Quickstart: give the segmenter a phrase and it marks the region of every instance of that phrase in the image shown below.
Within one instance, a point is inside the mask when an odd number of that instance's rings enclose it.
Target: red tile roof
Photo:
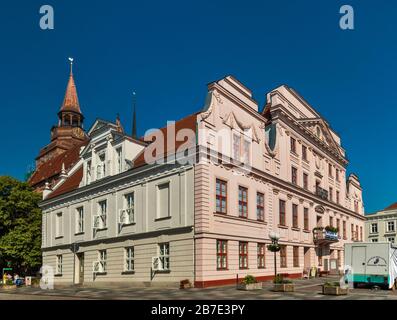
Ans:
[[[388,207],[384,209],[384,211],[395,210],[397,209],[397,203],[395,203],[393,204]]]
[[[175,137],[181,129],[190,129],[196,133],[196,129],[197,115],[199,113],[195,113],[175,122]],[[181,145],[187,141],[187,138],[185,137],[184,141],[175,141],[175,147],[172,151],[167,149],[167,136],[168,132],[167,127],[159,129],[164,135],[164,154],[153,154],[153,157],[158,158],[162,156],[166,155],[170,152],[176,151]],[[134,168],[140,167],[147,164],[144,156],[145,148],[138,156],[134,162]]]
[[[87,145],[89,141],[86,141],[77,145],[71,149],[45,162],[38,167],[29,180],[29,184],[34,187],[34,186],[46,181],[53,177],[55,177],[61,173],[62,167],[63,162],[67,171],[75,164],[79,161],[80,148]]]
[[[67,180],[63,183],[55,190],[51,193],[49,195],[45,200],[53,198],[66,193],[74,190],[78,188],[81,181],[83,177],[83,168],[81,165],[71,176],[67,178]]]

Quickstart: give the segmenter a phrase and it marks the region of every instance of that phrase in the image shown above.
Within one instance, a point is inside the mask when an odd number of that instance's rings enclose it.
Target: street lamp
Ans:
[[[268,245],[268,249],[272,252],[274,253],[274,262],[275,278],[276,280],[277,274],[277,265],[276,254],[281,248],[278,242],[280,238],[280,235],[277,233],[272,231],[272,232],[269,233],[270,240],[272,241],[272,244]]]

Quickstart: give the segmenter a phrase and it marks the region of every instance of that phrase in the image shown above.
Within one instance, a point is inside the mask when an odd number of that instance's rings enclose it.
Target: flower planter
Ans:
[[[261,290],[263,287],[262,283],[258,283],[246,284],[242,283],[238,285],[238,290],[252,291],[253,290]]]
[[[189,280],[184,280],[180,282],[180,289],[187,289],[192,288],[192,285]]]
[[[337,296],[342,295],[347,295],[348,293],[348,288],[343,288],[335,286],[323,286],[323,294],[326,295],[333,295]]]
[[[276,292],[294,292],[294,284],[292,283],[286,283],[284,284],[274,284],[273,291]]]

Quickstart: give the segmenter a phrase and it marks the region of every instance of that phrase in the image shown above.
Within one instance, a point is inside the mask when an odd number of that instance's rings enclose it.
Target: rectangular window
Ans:
[[[290,148],[291,152],[292,152],[296,154],[296,141],[295,139],[291,137],[290,141],[290,145],[291,149]]]
[[[62,275],[63,271],[63,256],[61,255],[57,255],[56,258],[56,274],[58,275]]]
[[[292,204],[292,214],[293,228],[297,228],[299,227],[298,222],[298,205],[294,204]]]
[[[336,219],[336,227],[338,230],[339,233],[341,229],[340,228],[340,219]]]
[[[331,177],[332,179],[333,175],[332,164],[328,164],[329,172],[329,177]]]
[[[135,222],[135,218],[134,201],[134,193],[131,193],[124,195],[124,199],[123,208],[120,219],[120,223],[127,224],[131,224]]]
[[[338,249],[337,253],[338,267],[341,267],[342,263],[341,258],[341,251],[339,250]]]
[[[241,143],[241,139],[239,135],[235,134],[233,134],[233,159],[240,161],[240,157]]]
[[[336,203],[339,204],[340,204],[340,195],[339,191],[336,191]]]
[[[308,190],[308,175],[307,173],[303,173],[303,188],[306,190]]]
[[[331,187],[329,187],[329,201],[332,202],[333,200],[333,188]]]
[[[105,200],[103,201],[98,202],[98,214],[94,219],[94,225],[96,229],[103,229],[107,227],[107,201]]]
[[[293,249],[293,266],[296,267],[300,267],[299,260],[299,247],[294,246]]]
[[[291,180],[292,184],[297,185],[297,168],[296,168],[292,166],[291,169]]]
[[[395,230],[395,225],[394,221],[388,221],[387,224],[387,231],[390,232],[394,232]]]
[[[170,248],[169,243],[162,243],[160,244],[159,245],[159,261],[161,265],[161,269],[164,270],[170,270]]]
[[[224,181],[217,179],[216,182],[216,212],[226,214],[227,212],[227,183]]]
[[[134,247],[128,247],[126,248],[125,249],[125,264],[124,271],[130,272],[128,271],[134,271]]]
[[[249,164],[250,162],[250,153],[251,145],[250,141],[244,139],[243,146],[243,153],[242,162],[246,164]]]
[[[243,218],[247,218],[248,216],[248,189],[244,187],[239,186],[239,193],[238,197],[239,204],[238,202],[239,208],[239,216]]]
[[[170,216],[170,196],[169,183],[163,183],[165,184],[158,185],[157,188],[157,218],[166,218]]]
[[[306,161],[307,161],[307,147],[304,145],[302,145],[302,159]]]
[[[336,169],[336,181],[340,182],[338,181],[340,181],[339,178],[339,169]]]
[[[227,241],[225,240],[217,240],[217,269],[220,270],[226,270],[227,268]]]
[[[332,228],[333,226],[333,217],[329,217],[329,224]]]
[[[285,226],[286,224],[286,214],[285,210],[286,206],[286,202],[283,200],[279,200],[279,223],[281,226]]]
[[[360,226],[356,225],[355,240],[358,241],[359,239],[359,227]]]
[[[323,253],[322,248],[318,248],[318,266],[322,266],[323,264],[323,257],[322,259]]]
[[[56,238],[62,237],[63,235],[63,216],[61,212],[56,214],[55,229],[55,234]]]
[[[84,208],[82,207],[80,207],[76,209],[76,228],[75,232],[76,234],[83,233],[84,231]]]
[[[265,255],[266,245],[264,244],[258,244],[257,247],[257,265],[258,269],[262,269],[265,268]]]
[[[373,243],[377,243],[379,241],[377,240],[379,239],[375,238],[371,240]]]
[[[257,195],[257,220],[260,221],[264,221],[264,206],[265,208],[264,194],[258,192]]]
[[[107,251],[105,250],[99,250],[98,254],[99,262],[102,267],[102,272],[106,272],[107,268]]]
[[[116,150],[117,154],[117,172],[120,173],[122,172],[122,148],[119,148]]]
[[[378,233],[378,224],[376,223],[372,223],[371,226],[371,233]]]
[[[393,243],[395,242],[395,238],[393,237],[389,237],[388,240],[388,242]]]
[[[287,252],[286,248],[287,249],[285,245],[282,245],[280,251],[280,267],[283,268],[287,268]]]
[[[343,221],[343,239],[345,239],[346,241],[347,237],[346,222],[347,221]]]
[[[309,210],[308,208],[304,208],[304,230],[309,230]]]
[[[98,155],[97,175],[97,179],[100,179],[106,177],[106,157],[105,153],[103,153]]]
[[[355,239],[354,224],[351,224],[351,240],[355,240]]]
[[[363,241],[363,229],[360,225],[360,241]]]
[[[89,184],[91,181],[91,169],[92,171],[91,167],[92,165],[91,161],[87,161],[86,168],[86,184]]]
[[[248,269],[248,243],[246,242],[239,242],[239,268],[242,269]]]

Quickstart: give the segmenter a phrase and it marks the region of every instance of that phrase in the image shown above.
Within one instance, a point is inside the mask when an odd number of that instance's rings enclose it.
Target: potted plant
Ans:
[[[191,282],[187,279],[185,280],[180,281],[180,289],[183,289],[192,288],[192,286]]]
[[[241,290],[249,291],[254,290],[258,290],[262,289],[262,283],[258,283],[257,279],[253,276],[251,275],[247,275],[243,280],[241,284],[238,285],[238,289]]]
[[[281,275],[277,275],[274,280],[273,282],[274,284],[273,291],[278,292],[294,292],[294,285],[292,281],[287,279],[284,279]]]
[[[339,229],[338,231],[338,228],[330,226],[326,226],[328,227],[325,227],[325,230],[332,233],[338,233]]]
[[[323,286],[323,294],[326,295],[333,295],[337,296],[342,295],[347,295],[348,293],[348,287],[342,288],[344,287],[341,287],[339,282],[326,282]]]
[[[18,287],[13,283],[14,282],[10,279],[8,279],[4,282],[6,283],[3,283],[2,288],[7,290],[10,289],[14,289]]]

